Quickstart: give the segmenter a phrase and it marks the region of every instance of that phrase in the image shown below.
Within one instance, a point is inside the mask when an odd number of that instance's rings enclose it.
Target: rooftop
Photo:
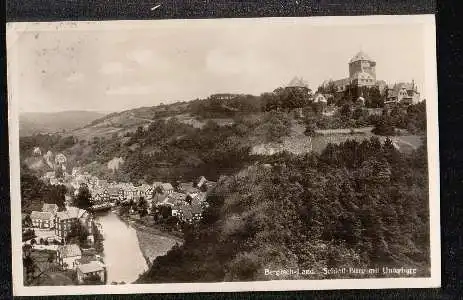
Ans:
[[[44,203],[42,209],[43,212],[47,212],[56,213],[58,211],[58,207],[57,204],[52,204]]]
[[[296,77],[293,78],[288,85],[288,87],[301,87],[308,88],[308,84],[303,80],[305,79],[296,76]]]
[[[101,262],[97,261],[90,261],[89,263],[78,265],[77,268],[83,273],[89,273],[96,272],[104,270],[104,266]]]
[[[60,253],[61,257],[70,257],[81,256],[82,254],[80,247],[76,244],[67,244],[69,245],[64,245],[58,248],[58,252]]]
[[[358,61],[373,61],[365,52],[361,51],[359,51],[350,61],[349,63],[352,63]]]
[[[169,183],[162,183],[161,186],[164,190],[173,190],[173,186]]]
[[[48,220],[53,219],[53,213],[49,212],[32,211],[30,215],[30,218],[33,219]]]
[[[56,213],[57,217],[63,220],[64,219],[68,219],[79,218],[86,214],[86,211],[82,209],[75,207],[67,207],[66,211],[58,212]]]

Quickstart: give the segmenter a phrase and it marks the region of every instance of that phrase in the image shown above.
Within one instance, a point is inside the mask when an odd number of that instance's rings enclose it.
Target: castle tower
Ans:
[[[350,60],[349,65],[349,76],[350,82],[358,86],[372,86],[376,84],[376,62],[370,58],[367,54],[362,51],[360,51]]]
[[[365,52],[361,51],[360,51],[350,60],[349,65],[349,76],[350,78],[354,78],[357,73],[367,73],[376,80],[376,72],[375,68],[376,66],[376,62],[369,57]]]

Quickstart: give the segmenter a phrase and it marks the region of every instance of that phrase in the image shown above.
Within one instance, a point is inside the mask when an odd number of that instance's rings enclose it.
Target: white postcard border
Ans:
[[[19,85],[18,79],[8,75],[8,104],[11,208],[12,266],[13,292],[15,296],[106,294],[153,293],[223,292],[258,291],[367,289],[414,288],[433,288],[440,287],[441,281],[440,222],[440,197],[438,123],[436,46],[435,15],[402,15],[400,16],[356,16],[289,18],[235,19],[236,22],[309,22],[316,26],[390,24],[403,24],[420,23],[424,24],[425,58],[425,81],[427,112],[427,133],[429,184],[431,277],[427,278],[348,279],[316,280],[284,280],[241,282],[151,284],[137,284],[90,286],[41,286],[27,287],[23,285],[21,229],[20,173],[19,143],[19,120],[18,105],[13,101],[15,90]],[[68,30],[95,30],[95,23],[99,23],[99,30],[112,30],[145,27],[154,24],[161,26],[175,22],[180,25],[186,23],[207,27],[212,22],[219,22],[224,19],[214,19],[210,20],[160,20],[126,21],[80,22],[78,29],[73,22],[56,22],[56,27]],[[7,23],[7,50],[23,30],[49,30],[50,23],[23,23]],[[8,71],[12,60],[19,59],[15,53],[8,53]]]

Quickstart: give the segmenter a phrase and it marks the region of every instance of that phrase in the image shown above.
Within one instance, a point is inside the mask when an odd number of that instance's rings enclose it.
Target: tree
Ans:
[[[352,115],[352,111],[351,106],[350,104],[346,103],[341,108],[340,112],[341,118],[343,121],[347,121],[347,120],[351,119]]]
[[[147,215],[148,204],[146,199],[144,197],[140,197],[139,201],[138,202],[138,211],[140,215],[140,217],[143,217]]]
[[[59,209],[59,210],[63,210],[65,207],[65,197],[67,190],[65,186],[63,185],[56,185],[51,187],[49,192],[48,195],[48,201],[46,202],[53,204],[57,204]]]
[[[91,194],[87,186],[83,185],[79,187],[78,193],[74,200],[74,206],[78,207],[79,208],[87,210],[88,209],[92,206],[91,199]]]
[[[67,236],[67,240],[70,241],[78,242],[80,244],[84,244],[87,240],[87,238],[89,234],[89,232],[86,226],[85,226],[79,222],[76,222],[71,225],[71,228]]]
[[[172,214],[172,208],[170,206],[166,205],[162,205],[160,206],[159,207],[159,214],[163,217],[161,218],[165,219],[169,218]]]
[[[57,165],[59,166],[56,166],[55,173],[55,177],[58,178],[64,178],[64,173],[61,165]]]
[[[33,223],[32,225],[32,221],[29,214],[27,214],[22,220],[22,226],[25,227],[32,227]]]
[[[387,136],[391,136],[395,135],[395,130],[394,125],[391,120],[390,117],[384,116],[385,117],[381,118],[373,129],[372,132],[377,135]]]
[[[306,130],[305,128],[304,134],[308,136],[313,136],[315,135],[315,131],[317,128],[316,124],[313,122],[311,122],[306,125]]]
[[[376,108],[380,108],[384,106],[384,98],[383,98],[379,89],[376,85],[375,87],[370,88],[369,93],[369,95],[367,103],[366,103],[368,107]]]

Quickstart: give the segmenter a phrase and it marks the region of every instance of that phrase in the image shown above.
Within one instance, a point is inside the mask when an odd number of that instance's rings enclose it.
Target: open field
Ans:
[[[296,154],[301,154],[313,151],[317,153],[321,153],[329,143],[338,144],[342,143],[348,140],[355,140],[360,143],[364,140],[375,136],[379,138],[381,142],[385,141],[387,137],[374,135],[371,131],[372,127],[356,128],[352,133],[351,129],[321,130],[316,131],[317,135],[312,137],[304,135],[305,126],[296,122],[293,122],[291,134],[283,139],[281,143],[269,143],[256,145],[252,149],[252,154],[269,155],[283,151],[287,151]],[[417,149],[422,143],[420,135],[402,135],[390,137],[396,147],[399,151],[407,153]]]

